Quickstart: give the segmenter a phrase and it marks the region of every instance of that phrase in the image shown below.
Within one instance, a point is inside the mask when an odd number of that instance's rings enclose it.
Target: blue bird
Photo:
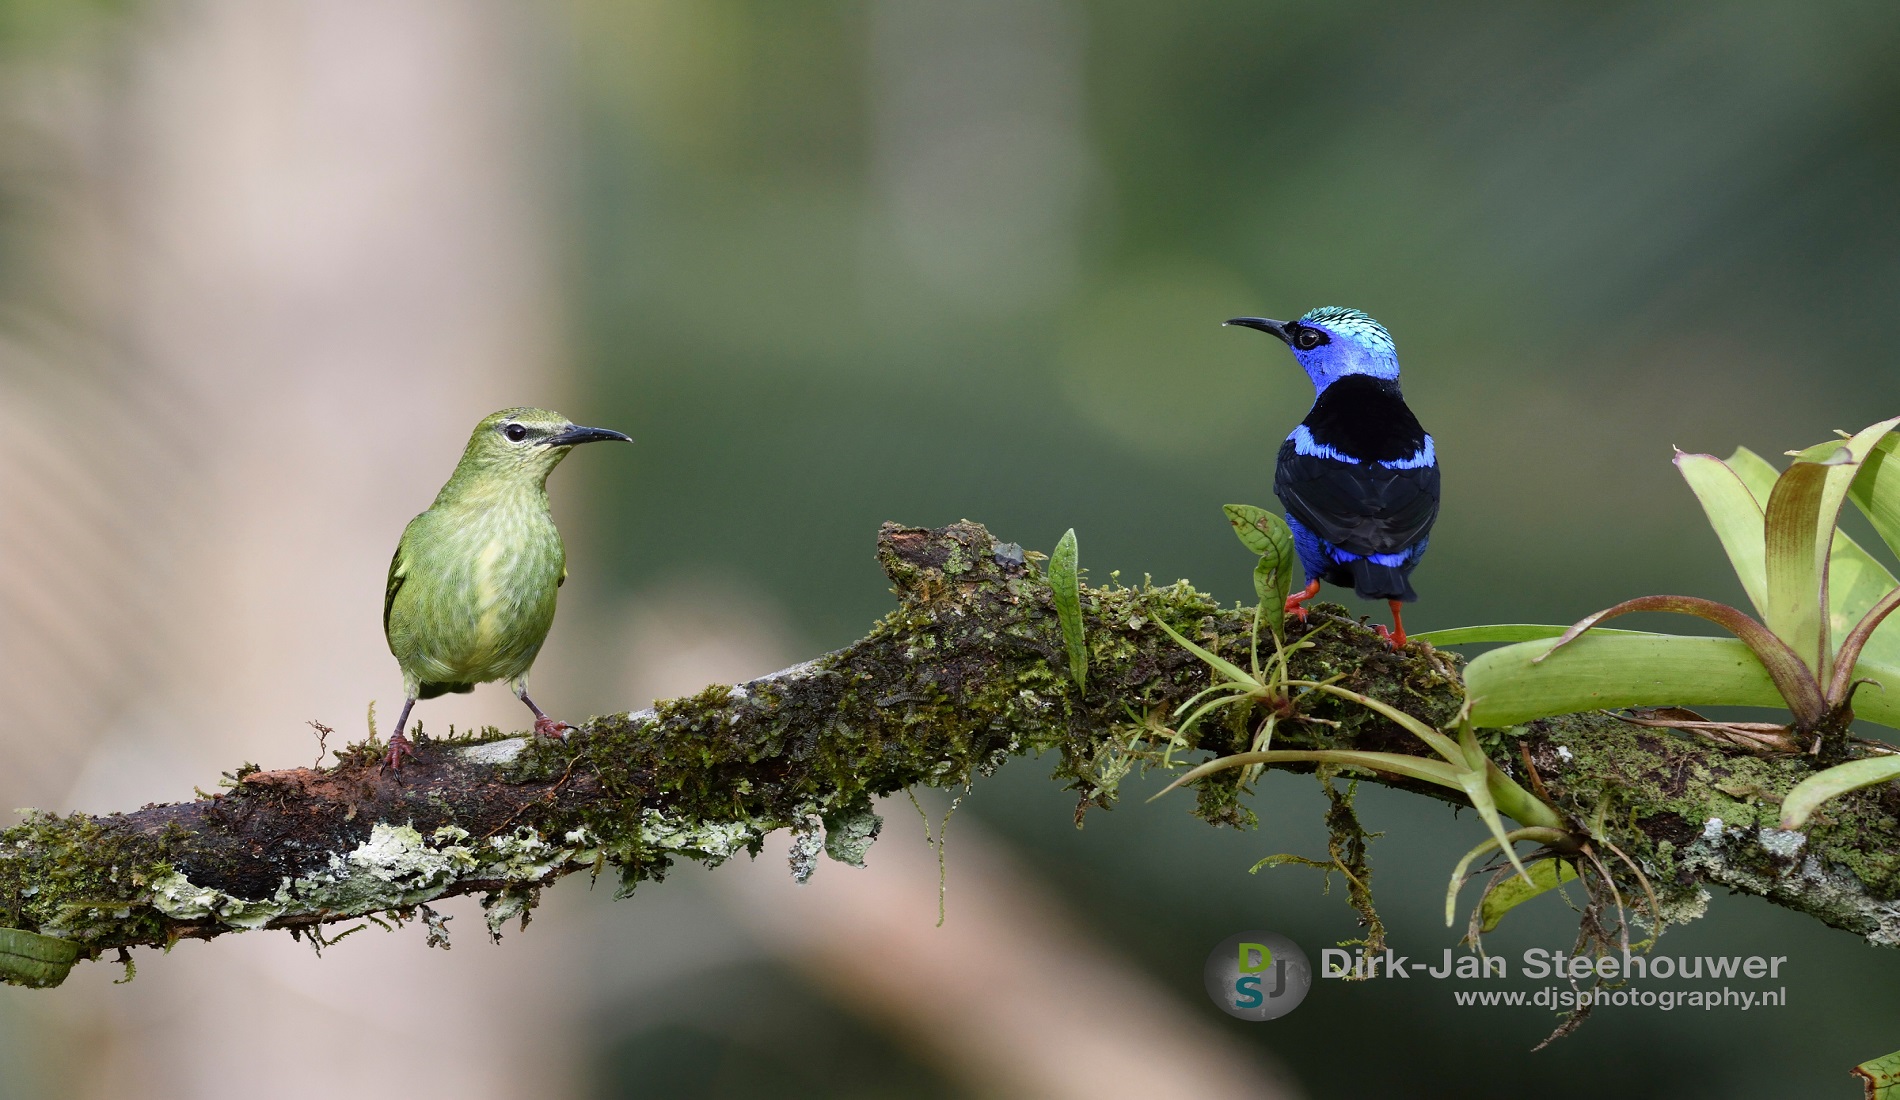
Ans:
[[[1318,595],[1321,582],[1352,589],[1362,598],[1387,600],[1393,617],[1393,631],[1377,628],[1395,649],[1406,644],[1400,604],[1418,599],[1408,578],[1424,554],[1439,505],[1441,480],[1433,441],[1404,402],[1398,382],[1399,366],[1392,338],[1382,325],[1358,309],[1321,306],[1290,322],[1242,316],[1225,322],[1266,332],[1287,344],[1315,386],[1315,404],[1279,449],[1275,483],[1308,582],[1304,590],[1287,598],[1286,610],[1305,619],[1304,602]]]

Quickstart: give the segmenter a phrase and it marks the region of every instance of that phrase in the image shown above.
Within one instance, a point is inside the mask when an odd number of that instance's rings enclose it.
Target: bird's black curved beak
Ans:
[[[1247,327],[1268,333],[1284,343],[1290,343],[1289,335],[1286,330],[1286,323],[1281,321],[1255,317],[1240,317],[1227,320],[1223,325]]]
[[[547,446],[569,446],[602,441],[619,441],[632,442],[631,437],[616,431],[599,428],[575,426],[547,438],[542,443]]]

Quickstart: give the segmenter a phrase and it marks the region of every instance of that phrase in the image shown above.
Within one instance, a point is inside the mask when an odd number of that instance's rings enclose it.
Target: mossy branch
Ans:
[[[103,817],[35,815],[0,836],[0,924],[73,942],[87,956],[246,929],[281,928],[325,942],[321,925],[382,914],[433,916],[424,903],[448,895],[481,894],[492,930],[532,909],[540,889],[567,873],[613,871],[628,890],[684,857],[713,863],[758,849],[769,831],[793,831],[793,873],[808,876],[819,853],[858,864],[880,827],[871,800],[918,784],[961,788],[1017,753],[1054,751],[1057,777],[1078,794],[1077,821],[1090,804],[1110,806],[1124,774],[1189,749],[1229,754],[1250,748],[1249,717],[1238,708],[1197,725],[1184,745],[1167,726],[1176,707],[1208,686],[1207,667],[1154,626],[1156,619],[1237,662],[1246,659],[1252,610],[1223,608],[1189,585],[1082,588],[1088,688],[1078,688],[1047,581],[1016,547],[995,543],[983,527],[967,522],[936,530],[884,526],[877,550],[900,604],[855,645],[760,680],[585,723],[563,744],[505,735],[427,743],[399,773],[379,767],[377,745],[352,746],[331,769],[240,770],[224,794]],[[1804,757],[1766,757],[1597,715],[1575,715],[1489,735],[1483,748],[1501,768],[1640,862],[1673,919],[1698,913],[1710,885],[1761,895],[1886,946],[1900,940],[1900,793],[1888,786],[1831,802],[1804,834],[1775,831],[1776,802],[1813,768]],[[1397,653],[1341,609],[1322,604],[1292,635],[1315,643],[1292,656],[1294,677],[1334,682],[1443,727],[1463,703],[1456,657],[1415,645]],[[1422,754],[1418,739],[1367,709],[1317,692],[1277,728],[1275,747]],[[1241,769],[1201,781],[1196,812],[1215,823],[1247,823]],[[1377,774],[1366,780],[1455,801],[1444,788]]]

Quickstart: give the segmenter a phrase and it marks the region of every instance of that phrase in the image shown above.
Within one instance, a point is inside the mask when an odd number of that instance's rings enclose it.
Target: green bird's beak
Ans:
[[[1290,345],[1290,341],[1285,322],[1265,318],[1247,317],[1239,317],[1224,322],[1224,326],[1238,326],[1250,328],[1265,332]]]
[[[616,431],[600,428],[574,426],[549,437],[542,441],[544,446],[572,446],[587,443],[605,441],[619,441],[632,442],[631,436]]]

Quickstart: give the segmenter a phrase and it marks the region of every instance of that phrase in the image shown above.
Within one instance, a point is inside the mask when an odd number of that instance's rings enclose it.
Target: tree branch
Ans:
[[[859,865],[879,826],[871,799],[918,784],[960,788],[1022,751],[1057,752],[1056,777],[1078,793],[1077,822],[1089,805],[1111,806],[1123,774],[1159,760],[1175,707],[1208,685],[1207,669],[1152,624],[1158,618],[1244,666],[1251,611],[1223,609],[1189,585],[1083,588],[1089,688],[1075,688],[1047,583],[1017,547],[995,543],[981,526],[965,523],[936,530],[884,526],[877,553],[901,601],[862,641],[760,680],[585,723],[564,744],[499,734],[429,742],[399,773],[382,770],[374,742],[343,750],[336,767],[265,772],[246,765],[223,794],[101,817],[36,815],[0,835],[0,922],[76,943],[85,955],[253,928],[284,928],[322,940],[321,924],[384,913],[410,916],[436,897],[480,893],[492,932],[531,909],[542,887],[573,871],[617,872],[625,889],[662,875],[679,856],[717,864],[782,828],[794,831],[793,873],[809,876],[819,853]],[[1805,835],[1773,830],[1779,796],[1813,769],[1806,757],[1767,757],[1590,713],[1529,724],[1486,739],[1494,761],[1641,863],[1672,920],[1699,915],[1712,885],[1762,896],[1885,946],[1900,942],[1900,793],[1890,785],[1833,802]],[[1456,657],[1415,645],[1397,653],[1339,608],[1323,604],[1296,634],[1316,643],[1294,655],[1295,677],[1330,678],[1442,727],[1463,703]],[[1275,748],[1353,748],[1424,755],[1413,736],[1351,702],[1313,693],[1276,735]],[[1219,824],[1249,822],[1237,769],[1201,782],[1196,813]],[[1226,754],[1250,747],[1249,717],[1229,707],[1227,723],[1203,723],[1189,748]],[[1445,789],[1376,775],[1369,780],[1449,800]]]

